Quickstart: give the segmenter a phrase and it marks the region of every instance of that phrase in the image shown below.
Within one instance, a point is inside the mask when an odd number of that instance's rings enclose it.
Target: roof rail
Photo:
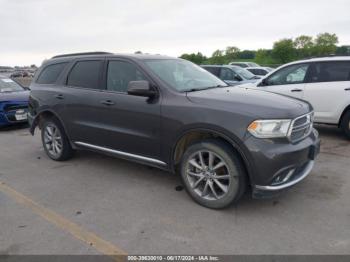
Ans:
[[[350,56],[350,54],[331,54],[329,55],[325,55],[313,56],[307,57],[304,59],[309,59],[322,58],[337,57],[345,57]]]
[[[77,53],[65,54],[53,56],[52,59],[56,58],[69,57],[74,56],[91,55],[102,55],[113,54],[109,52],[83,52],[81,53]]]

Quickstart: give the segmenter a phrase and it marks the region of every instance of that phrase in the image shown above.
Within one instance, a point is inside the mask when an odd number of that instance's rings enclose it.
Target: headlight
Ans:
[[[247,129],[252,135],[258,138],[270,138],[287,137],[288,133],[292,120],[256,120],[249,125]]]

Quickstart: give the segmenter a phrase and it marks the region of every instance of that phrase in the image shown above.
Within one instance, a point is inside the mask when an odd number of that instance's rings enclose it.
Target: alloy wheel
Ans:
[[[198,151],[191,155],[187,163],[186,170],[186,176],[190,185],[192,190],[198,195],[202,198],[209,200],[215,200],[223,198],[228,192],[232,178],[229,172],[228,166],[226,162],[215,153],[206,149],[205,151]]]
[[[44,140],[45,146],[48,152],[54,157],[58,157],[61,155],[63,147],[63,143],[61,133],[59,129],[58,129],[56,125],[50,123],[45,127],[44,136]]]

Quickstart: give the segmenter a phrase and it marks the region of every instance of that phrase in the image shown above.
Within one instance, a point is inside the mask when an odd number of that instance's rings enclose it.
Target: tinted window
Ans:
[[[63,70],[67,63],[59,63],[57,64],[49,65],[43,69],[43,70],[37,80],[37,83],[40,84],[54,84],[58,78],[60,74]]]
[[[221,68],[220,75],[220,79],[225,80],[232,80],[234,79],[234,75],[232,70],[225,68]]]
[[[219,77],[220,73],[220,68],[218,67],[204,67],[206,70],[215,75]]]
[[[99,89],[99,79],[102,62],[100,61],[80,61],[75,64],[68,77],[67,84],[67,85],[71,86],[87,88],[94,89]]]
[[[294,65],[283,68],[277,72],[267,79],[267,84],[270,85],[277,85],[294,84],[303,83],[305,79],[306,74],[309,67],[309,64],[296,64],[298,65]]]
[[[134,81],[147,80],[143,74],[136,68],[136,66],[130,63],[121,61],[110,61],[108,65],[107,82],[107,90],[115,91],[120,92],[127,92],[127,88],[130,81]]]
[[[322,82],[343,81],[350,81],[350,62],[344,62],[340,61],[338,62],[329,62],[317,63],[312,67],[310,79],[311,82]]]

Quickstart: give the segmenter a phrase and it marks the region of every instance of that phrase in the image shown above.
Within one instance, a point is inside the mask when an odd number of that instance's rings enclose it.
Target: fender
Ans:
[[[174,158],[176,147],[181,138],[188,134],[188,133],[196,131],[201,132],[209,132],[217,135],[228,141],[238,152],[242,158],[248,174],[250,181],[253,181],[252,170],[251,165],[252,161],[250,158],[249,154],[245,148],[244,144],[236,136],[224,129],[214,125],[210,125],[206,124],[206,126],[200,125],[196,125],[186,126],[175,139],[175,143],[173,143],[171,150],[170,168],[172,172],[175,172],[175,167]]]
[[[50,109],[46,109],[46,108],[38,112],[31,122],[29,131],[32,135],[33,136],[34,136],[36,127],[37,127],[40,121],[40,118],[43,114],[48,113],[52,115],[58,119],[63,127],[64,131],[68,138],[69,138],[69,135],[67,133],[66,128],[63,121],[62,120],[55,112]]]

